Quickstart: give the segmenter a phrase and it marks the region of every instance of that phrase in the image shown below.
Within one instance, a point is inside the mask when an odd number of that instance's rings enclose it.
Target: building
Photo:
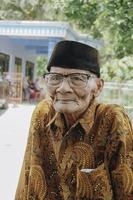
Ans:
[[[83,42],[91,45],[97,48],[101,47],[101,42],[93,39],[86,36],[81,35],[75,32],[69,24],[65,22],[38,21],[2,21],[1,19],[0,24],[0,73],[7,72],[9,75],[13,73],[22,73],[23,77],[27,76],[33,79],[36,77],[36,57],[39,55],[47,55],[49,58],[53,49],[53,48],[58,41],[63,40],[74,40]]]

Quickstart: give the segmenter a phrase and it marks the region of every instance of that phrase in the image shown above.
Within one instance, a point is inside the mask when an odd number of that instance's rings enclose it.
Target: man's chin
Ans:
[[[73,105],[75,104],[71,102],[71,104],[67,103],[61,103],[57,102],[54,104],[54,108],[57,112],[68,113],[72,113],[76,111],[77,110],[77,106],[75,105]]]

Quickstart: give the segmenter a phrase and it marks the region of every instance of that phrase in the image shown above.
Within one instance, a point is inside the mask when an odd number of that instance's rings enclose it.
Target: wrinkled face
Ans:
[[[68,78],[64,78],[60,85],[56,86],[57,85],[51,86],[46,82],[48,91],[53,101],[53,105],[56,111],[64,113],[74,113],[78,115],[82,113],[86,110],[89,105],[91,100],[94,96],[98,96],[99,93],[102,87],[102,84],[101,79],[98,78],[93,74],[88,71],[84,70],[72,69],[66,69],[59,67],[51,67],[50,73],[58,73],[64,75],[66,75],[76,73],[90,74],[94,76],[92,77],[91,77],[87,80],[87,84],[83,87],[78,87],[73,86],[70,82],[70,78],[68,81]]]

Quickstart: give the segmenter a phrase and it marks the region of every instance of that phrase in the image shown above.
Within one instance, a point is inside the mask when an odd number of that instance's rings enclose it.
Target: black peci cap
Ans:
[[[57,43],[53,51],[50,59],[47,66],[47,70],[50,71],[50,69],[52,66],[56,67],[69,68],[76,69],[87,70],[95,74],[99,77],[100,77],[100,70],[99,59],[99,55],[98,50],[88,45],[78,42],[74,41],[70,41],[66,40],[67,41],[61,41]]]

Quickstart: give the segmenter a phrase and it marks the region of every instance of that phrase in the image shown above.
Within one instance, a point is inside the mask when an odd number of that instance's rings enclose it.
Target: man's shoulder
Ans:
[[[45,99],[43,100],[36,105],[38,106],[36,106],[34,111],[33,114],[37,114],[37,113],[41,115],[43,115],[47,114],[47,115],[52,112],[54,112],[54,111],[51,100],[47,99]]]
[[[124,114],[125,116],[126,112],[123,106],[116,104],[108,104],[100,103],[99,105],[98,103],[97,111],[99,114],[106,115],[111,115],[115,116],[121,114],[123,115]]]

